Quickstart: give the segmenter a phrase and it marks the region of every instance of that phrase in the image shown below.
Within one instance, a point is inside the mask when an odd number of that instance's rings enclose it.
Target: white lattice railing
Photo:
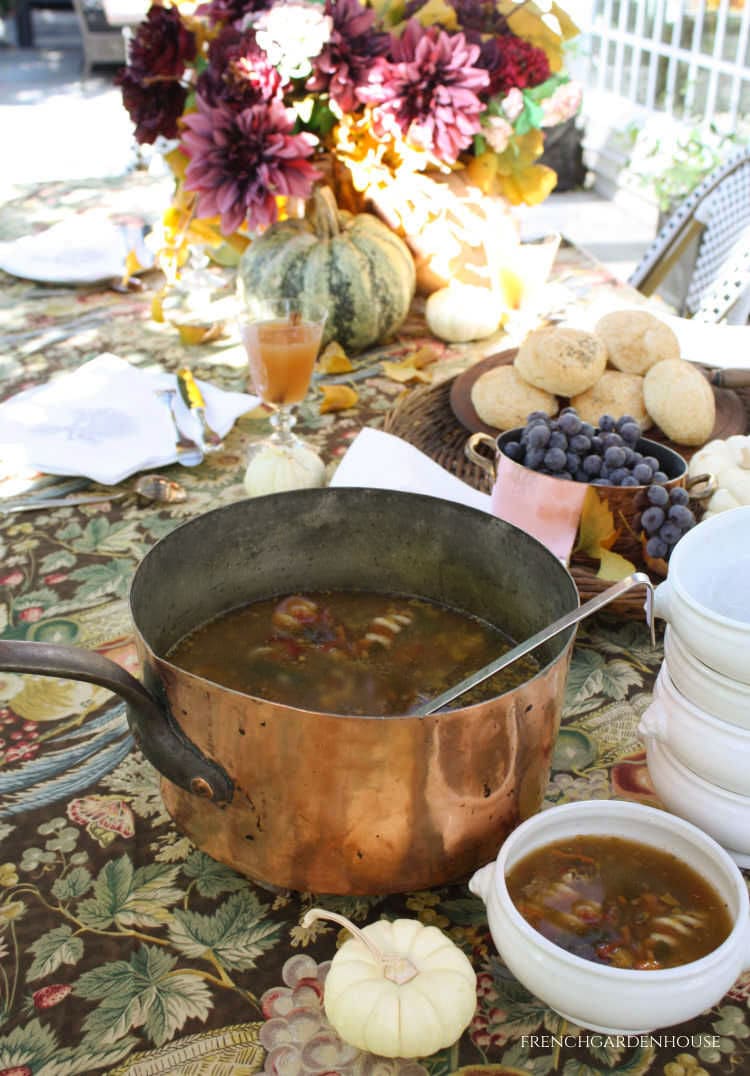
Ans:
[[[747,140],[750,135],[750,0],[589,0],[570,0],[566,6],[582,30],[570,64],[571,72],[584,84],[587,121],[588,164],[601,175],[614,177],[624,162],[615,132],[629,126],[643,127],[653,121],[663,133],[672,124],[690,127],[713,124],[721,130]]]
[[[581,45],[575,67],[587,86],[618,95],[650,111],[660,111],[688,121],[719,120],[730,129],[750,114],[750,3],[745,0],[720,0],[716,5],[700,0],[581,0],[573,5],[582,30]]]

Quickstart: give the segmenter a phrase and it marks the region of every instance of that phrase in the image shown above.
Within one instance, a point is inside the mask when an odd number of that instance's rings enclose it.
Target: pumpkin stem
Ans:
[[[363,931],[341,914],[313,907],[307,911],[301,921],[302,928],[309,928],[316,920],[330,920],[342,926],[346,929],[367,948],[370,952],[383,966],[385,978],[400,985],[408,982],[418,974],[418,970],[410,960],[404,956],[393,954],[384,954]]]
[[[341,230],[339,225],[338,208],[334,194],[329,187],[318,187],[313,192],[309,216],[315,232],[319,239],[328,239],[339,235]]]

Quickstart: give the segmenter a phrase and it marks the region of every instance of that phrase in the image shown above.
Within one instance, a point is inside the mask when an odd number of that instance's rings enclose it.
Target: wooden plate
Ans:
[[[512,364],[518,349],[509,349],[485,358],[455,378],[450,390],[450,406],[457,420],[470,432],[484,432],[494,437],[503,431],[483,423],[477,414],[471,400],[471,393],[474,384],[483,374],[499,366]],[[747,433],[748,415],[742,400],[734,390],[713,387],[716,405],[716,422],[709,440],[726,438],[732,435]],[[642,432],[643,436],[670,447],[688,461],[700,446],[690,446],[680,445],[672,441],[655,425]]]

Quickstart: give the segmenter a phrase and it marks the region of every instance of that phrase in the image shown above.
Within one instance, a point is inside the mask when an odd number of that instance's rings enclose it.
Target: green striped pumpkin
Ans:
[[[396,331],[405,319],[415,292],[415,269],[411,253],[405,243],[374,215],[363,213],[355,215],[338,211],[332,193],[326,188],[314,192],[309,219],[277,222],[251,243],[242,256],[239,267],[239,289],[248,296],[274,298],[303,296],[328,310],[323,345],[335,339],[348,353],[355,353],[380,342]]]

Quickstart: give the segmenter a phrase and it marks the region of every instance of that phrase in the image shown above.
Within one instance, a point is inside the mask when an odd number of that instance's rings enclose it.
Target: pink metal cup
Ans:
[[[535,472],[513,461],[501,451],[500,441],[507,439],[507,435],[497,439],[483,433],[475,433],[468,440],[465,451],[467,456],[493,478],[491,502],[493,514],[539,539],[554,554],[567,564],[575,542],[588,485],[584,483],[568,481]],[[478,451],[478,445],[485,445],[493,450],[493,460]]]

